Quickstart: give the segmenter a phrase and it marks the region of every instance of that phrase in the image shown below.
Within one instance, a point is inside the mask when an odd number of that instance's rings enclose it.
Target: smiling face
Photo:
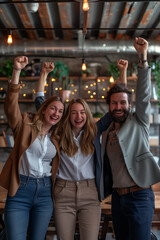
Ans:
[[[60,101],[54,101],[52,102],[51,102],[43,112],[44,116],[44,122],[43,120],[44,125],[49,126],[47,127],[52,127],[52,126],[57,124],[61,119],[63,115],[64,107],[63,103]]]
[[[80,103],[73,103],[71,107],[70,114],[70,119],[72,127],[72,129],[75,133],[77,135],[84,126],[86,122],[86,112],[83,105]]]
[[[120,124],[124,122],[129,114],[130,109],[130,105],[128,101],[128,97],[127,93],[123,92],[118,92],[120,93],[115,93],[111,95],[110,102],[110,107],[109,105],[110,111],[110,113],[114,122],[119,123],[121,123]]]

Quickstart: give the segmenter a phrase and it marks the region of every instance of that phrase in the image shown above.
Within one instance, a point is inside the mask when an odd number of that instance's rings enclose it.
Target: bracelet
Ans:
[[[14,67],[14,70],[20,71],[22,70]]]
[[[147,62],[149,61],[147,60],[140,60],[139,58],[138,62],[142,64],[146,63]]]

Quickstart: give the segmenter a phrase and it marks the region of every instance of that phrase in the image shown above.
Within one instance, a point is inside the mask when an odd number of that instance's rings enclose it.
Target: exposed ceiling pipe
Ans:
[[[45,56],[50,55],[64,57],[83,57],[81,56],[90,57],[103,56],[110,53],[116,54],[120,53],[127,54],[136,54],[136,52],[133,46],[133,39],[132,41],[128,40],[123,41],[105,40],[107,41],[101,40],[87,40],[86,39],[82,50],[81,45],[78,45],[78,42],[73,40],[74,41],[55,41],[51,40],[39,41],[34,41],[30,40],[24,41],[17,41],[15,40],[13,45],[10,46],[5,43],[0,45],[0,55],[6,55],[4,56],[11,55],[24,55],[28,56],[35,55],[41,55],[43,54]],[[148,52],[151,55],[160,55],[160,43],[155,41],[150,41],[149,45]]]

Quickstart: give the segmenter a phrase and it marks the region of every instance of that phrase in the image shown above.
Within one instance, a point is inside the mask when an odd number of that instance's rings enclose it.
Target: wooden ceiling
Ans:
[[[52,42],[54,45],[54,49],[59,48],[59,56],[70,42],[69,48],[77,44],[83,48],[84,40],[90,44],[87,45],[92,47],[92,42],[98,44],[93,46],[96,48],[99,44],[113,41],[115,45],[122,45],[136,36],[140,36],[159,44],[160,36],[160,1],[114,1],[88,0],[90,9],[87,13],[82,10],[82,0],[77,0],[69,1],[63,0],[59,1],[45,0],[40,1],[15,0],[17,1],[0,0],[0,38],[1,46],[0,55],[8,54],[10,53],[9,49],[6,45],[6,40],[9,30],[12,30],[13,40],[14,39],[12,51],[15,45],[17,49],[19,45],[23,47],[25,42],[34,43],[33,46],[37,46],[37,54],[41,49],[41,53],[45,51],[45,47],[52,47]],[[38,10],[35,12],[31,12],[29,8],[30,4],[35,4],[39,4]],[[27,49],[25,54],[31,54]],[[44,43],[38,48],[38,45]],[[158,49],[154,51],[159,51]],[[87,51],[86,46],[85,49]]]

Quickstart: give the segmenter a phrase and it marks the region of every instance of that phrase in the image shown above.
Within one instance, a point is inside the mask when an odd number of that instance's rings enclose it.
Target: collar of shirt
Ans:
[[[84,130],[81,130],[77,138],[76,137],[74,131],[72,130],[73,137],[74,141],[79,143],[81,139],[82,133],[83,135]]]
[[[49,139],[51,138],[51,133],[49,131],[49,133],[42,137],[41,137],[40,133],[38,136],[39,140],[44,141],[44,140],[46,136],[48,140]]]

